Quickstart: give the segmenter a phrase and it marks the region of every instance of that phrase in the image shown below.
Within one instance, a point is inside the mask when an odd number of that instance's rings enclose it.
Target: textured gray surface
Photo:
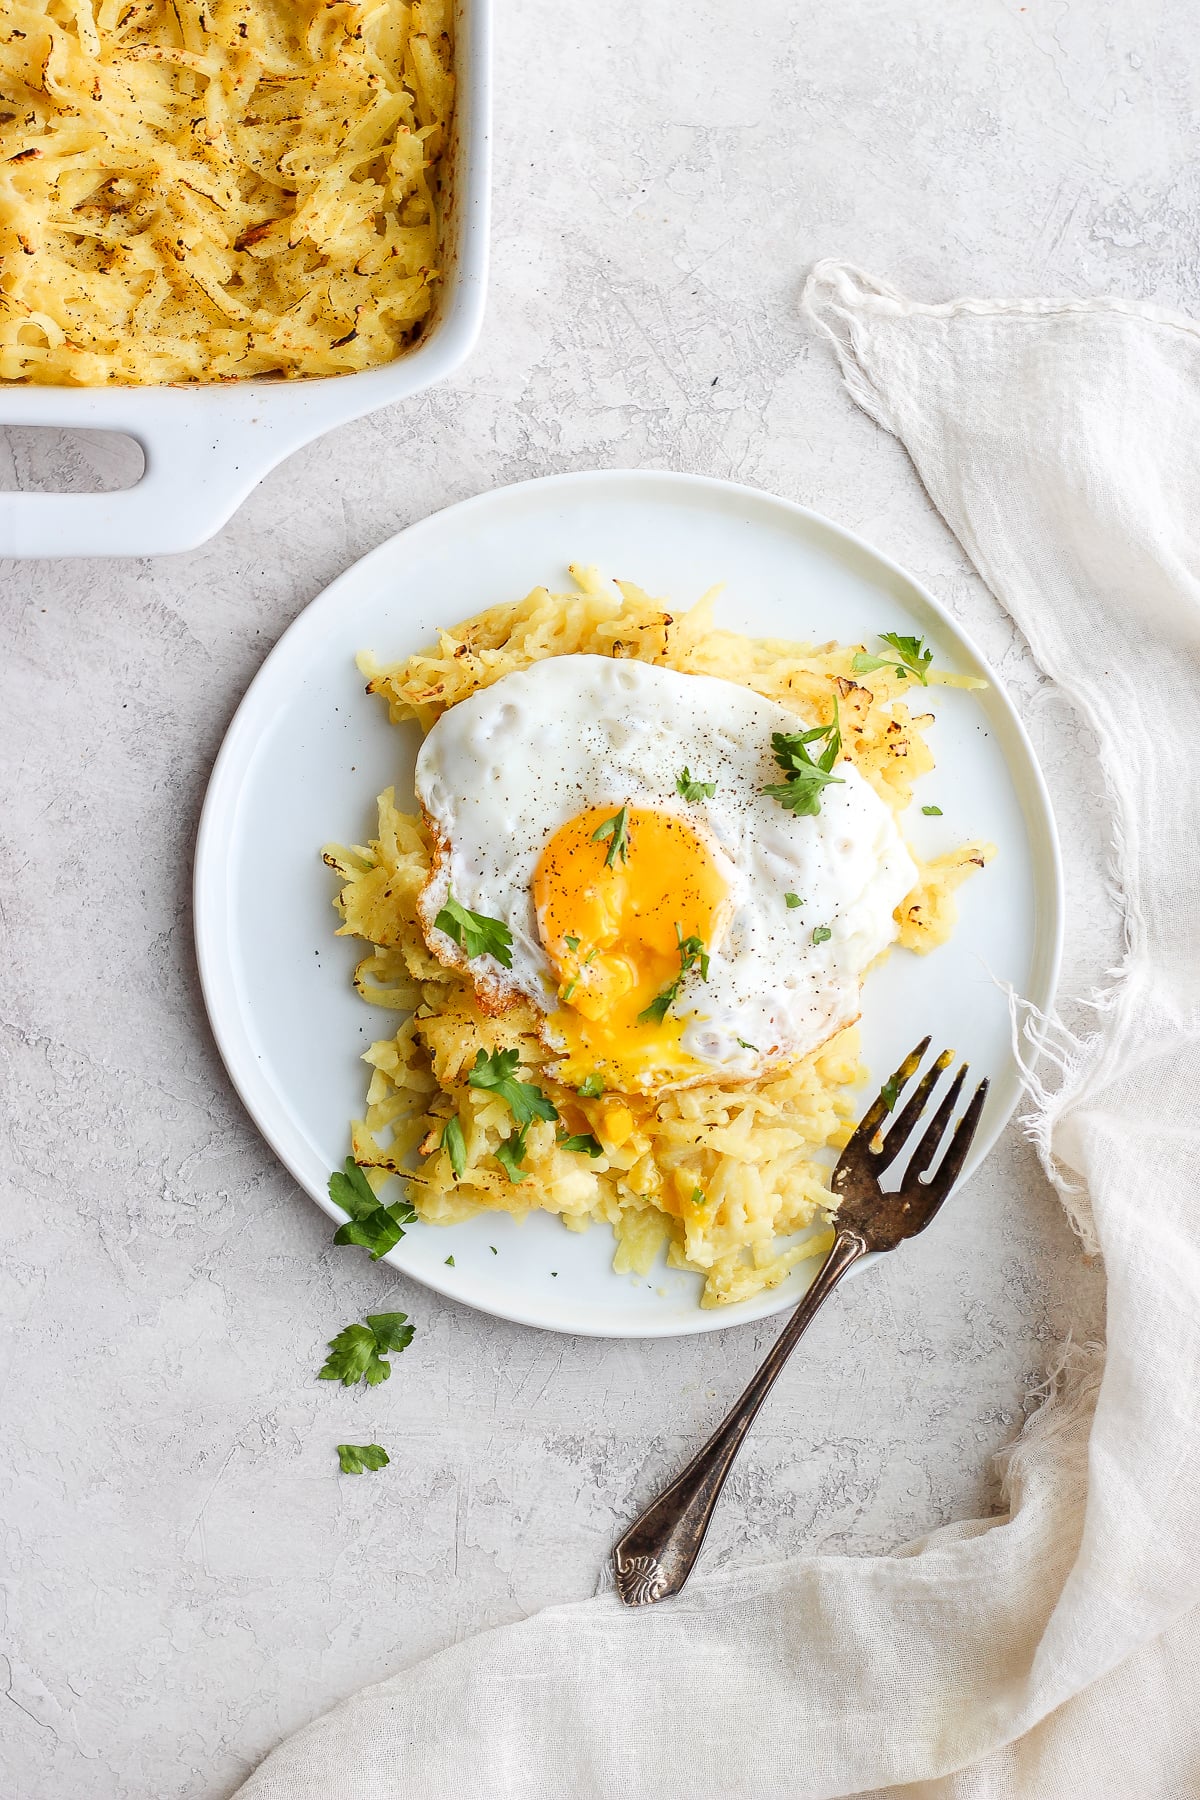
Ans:
[[[0,1789],[15,1800],[219,1800],[281,1735],[363,1683],[468,1632],[595,1589],[617,1525],[721,1412],[774,1326],[646,1345],[556,1339],[472,1315],[330,1246],[326,1221],[275,1164],[232,1097],[206,1033],[193,965],[188,896],[191,847],[207,773],[233,707],[269,645],[331,576],[406,522],[482,488],[559,469],[643,464],[732,476],[808,502],[868,536],[926,580],[969,625],[1010,682],[1044,760],[1064,831],[1071,902],[1066,991],[1091,985],[1114,952],[1102,877],[1104,814],[1085,732],[1042,687],[1022,645],[927,505],[899,448],[853,409],[795,306],[802,272],[817,255],[844,254],[917,293],[1115,292],[1189,306],[1196,275],[1191,10],[1185,0],[945,6],[944,0],[759,1],[744,28],[716,4],[501,7],[494,284],[483,345],[455,383],[310,446],[267,480],[218,539],[191,555],[148,562],[3,567],[0,1045],[4,1074],[3,1415],[1,1421]],[[814,1330],[741,1461],[714,1533],[711,1563],[826,1548],[869,1554],[998,1502],[990,1458],[1017,1430],[1026,1393],[1063,1337],[1100,1328],[1103,1285],[1082,1262],[1030,1151],[1014,1128],[963,1201],[962,1221],[854,1283]],[[412,1310],[420,1333],[389,1384],[367,1400],[312,1381],[327,1336],[351,1318],[389,1304]],[[0,481],[90,484],[110,452],[21,440]],[[338,1479],[331,1446],[369,1435],[393,1450],[386,1477]]]

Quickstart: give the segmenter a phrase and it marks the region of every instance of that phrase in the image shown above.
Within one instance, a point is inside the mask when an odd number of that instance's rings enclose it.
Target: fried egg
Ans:
[[[862,972],[897,936],[894,912],[918,878],[890,810],[848,761],[840,761],[815,816],[798,816],[762,790],[781,778],[772,753],[772,734],[805,729],[795,714],[737,684],[632,660],[572,654],[544,660],[487,686],[447,711],[430,730],[417,760],[416,791],[435,844],[432,873],[417,906],[427,943],[442,962],[466,968],[486,1009],[494,1014],[525,998],[540,1011],[542,1040],[561,1057],[553,1072],[569,1085],[642,1093],[714,1079],[754,1080],[775,1064],[800,1058],[858,1016]],[[511,933],[499,956],[475,953],[436,923],[450,900]]]

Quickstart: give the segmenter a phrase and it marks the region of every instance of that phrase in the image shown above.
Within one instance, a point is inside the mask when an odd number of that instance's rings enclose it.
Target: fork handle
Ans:
[[[868,1248],[863,1238],[851,1230],[839,1230],[824,1264],[755,1375],[720,1426],[663,1494],[643,1513],[615,1546],[613,1560],[617,1591],[626,1605],[644,1605],[676,1594],[682,1589],[697,1559],[726,1478],[761,1405],[802,1335],[844,1274]]]

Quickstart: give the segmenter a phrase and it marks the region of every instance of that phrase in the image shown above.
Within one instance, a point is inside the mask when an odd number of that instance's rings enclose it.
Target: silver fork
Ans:
[[[973,1141],[989,1085],[986,1079],[979,1083],[934,1174],[929,1174],[966,1080],[967,1064],[961,1065],[911,1157],[897,1192],[884,1193],[878,1179],[901,1151],[923,1113],[937,1083],[954,1059],[954,1051],[944,1051],[936,1058],[883,1138],[880,1129],[919,1067],[932,1041],[927,1036],[907,1057],[863,1117],[842,1153],[830,1183],[838,1199],[835,1240],[824,1264],[756,1374],[719,1428],[669,1487],[626,1532],[613,1551],[616,1586],[622,1600],[630,1606],[649,1604],[680,1592],[694,1566],[726,1478],[757,1413],[796,1344],[844,1274],[865,1253],[889,1251],[928,1226],[956,1183]]]

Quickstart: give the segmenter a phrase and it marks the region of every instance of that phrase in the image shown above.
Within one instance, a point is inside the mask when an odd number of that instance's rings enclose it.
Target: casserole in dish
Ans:
[[[143,476],[133,488],[105,494],[0,493],[0,556],[143,555],[185,550],[203,542],[223,524],[258,480],[291,452],[330,428],[406,397],[441,379],[461,363],[477,338],[485,295],[489,169],[489,0],[459,0],[455,23],[456,108],[448,155],[442,234],[444,278],[428,323],[416,345],[379,367],[321,378],[159,386],[88,387],[9,384],[0,387],[0,424],[100,430],[127,434],[140,445],[146,462]]]

